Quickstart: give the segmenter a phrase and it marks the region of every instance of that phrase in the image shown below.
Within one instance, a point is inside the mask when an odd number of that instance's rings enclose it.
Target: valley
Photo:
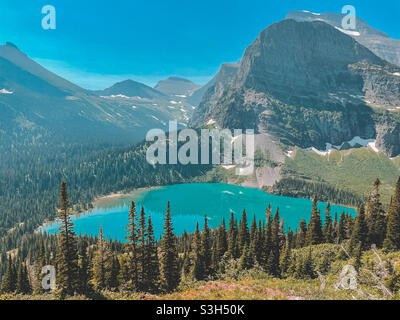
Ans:
[[[341,14],[316,14],[306,11],[290,11],[285,19],[274,23],[261,31],[237,62],[222,63],[218,71],[207,83],[200,85],[180,76],[169,76],[152,86],[130,79],[120,81],[106,88],[95,90],[85,89],[44,68],[9,41],[0,47],[0,273],[2,298],[46,298],[134,299],[237,298],[328,299],[351,298],[350,294],[332,289],[342,268],[351,264],[359,273],[360,287],[359,298],[399,298],[400,278],[397,268],[400,246],[400,71],[399,42],[357,18],[358,29],[350,33],[340,28]],[[144,139],[151,129],[160,129],[168,133],[161,139],[166,145],[186,127],[197,133],[202,129],[255,130],[254,174],[247,176],[238,176],[235,164],[210,164],[200,161],[200,152],[188,163],[150,163],[146,155],[152,144]],[[59,278],[65,283],[55,291],[45,292],[40,287],[42,275],[38,270],[47,264],[57,265]],[[329,288],[318,291],[319,283],[326,278]],[[68,280],[68,272],[79,278],[79,284]],[[175,152],[186,142],[181,139],[176,146]],[[168,149],[164,159],[171,158],[172,149]],[[172,129],[169,125],[172,121],[178,125]]]

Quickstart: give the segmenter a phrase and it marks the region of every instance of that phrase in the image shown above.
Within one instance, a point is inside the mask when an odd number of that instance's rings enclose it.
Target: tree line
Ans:
[[[42,243],[35,273],[36,277],[29,276],[25,262],[8,256],[6,272],[2,279],[2,291],[26,294],[43,292],[39,284],[43,276],[40,272],[42,266],[54,262],[57,272],[57,292],[62,297],[78,294],[95,297],[106,291],[147,292],[154,293],[174,291],[185,279],[200,280],[217,279],[232,269],[236,272],[256,268],[277,278],[294,277],[299,278],[316,277],[312,255],[315,245],[341,243],[346,246],[348,252],[354,259],[356,268],[360,268],[362,252],[374,245],[389,251],[400,251],[400,178],[398,179],[388,212],[384,212],[380,199],[380,180],[376,180],[366,202],[359,206],[357,215],[353,218],[350,214],[342,213],[332,218],[330,204],[326,207],[323,220],[317,205],[319,200],[314,196],[309,222],[301,220],[297,229],[285,229],[278,209],[273,214],[270,204],[266,207],[265,221],[257,221],[255,217],[249,222],[246,210],[243,211],[240,221],[232,214],[228,223],[224,219],[218,228],[210,230],[206,216],[201,230],[198,222],[193,234],[184,233],[178,237],[174,234],[169,201],[166,210],[162,239],[156,242],[151,216],[147,216],[143,207],[137,212],[136,205],[133,201],[129,210],[126,243],[106,241],[101,227],[98,237],[93,238],[75,235],[70,217],[70,206],[66,185],[63,180],[60,190],[60,203],[58,212],[61,223],[55,248]],[[306,255],[293,254],[294,249],[306,248]]]

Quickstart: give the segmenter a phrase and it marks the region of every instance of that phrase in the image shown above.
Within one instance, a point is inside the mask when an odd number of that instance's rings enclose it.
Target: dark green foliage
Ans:
[[[296,248],[300,248],[304,247],[306,243],[307,225],[305,219],[302,219],[299,224],[299,229],[296,238]]]
[[[320,217],[320,212],[317,207],[317,197],[314,197],[312,206],[311,217],[307,231],[306,237],[306,241],[307,245],[314,245],[322,243],[323,239],[322,230],[322,223]]]
[[[218,234],[216,248],[216,255],[218,260],[220,260],[225,253],[227,250],[228,252],[228,242],[226,228],[225,222],[225,218],[223,218],[223,221],[221,225],[218,230]]]
[[[341,242],[347,238],[346,231],[346,219],[345,214],[343,211],[340,217],[339,222],[337,229],[338,229],[337,233],[338,241]]]
[[[231,217],[229,222],[228,241],[228,251],[231,257],[236,258],[240,257],[239,256],[239,251],[237,238],[238,236],[238,226],[233,213],[231,213]]]
[[[81,245],[79,249],[79,261],[78,282],[78,292],[85,295],[89,293],[89,290],[90,286],[89,281],[91,277],[90,270],[90,262],[88,254],[88,244],[87,239],[83,239],[83,241],[81,241]]]
[[[356,206],[360,205],[363,201],[361,197],[354,193],[346,190],[336,188],[326,183],[317,182],[313,182],[305,180],[293,178],[283,178],[273,186],[271,192],[278,195],[294,197],[305,198],[310,198],[317,194],[319,195],[319,201],[326,202],[330,201],[334,203],[338,203],[351,205]]]
[[[12,293],[16,290],[17,276],[17,272],[15,264],[15,262],[10,256],[7,260],[7,265],[6,272],[2,281],[2,284],[1,291],[5,293]]]
[[[248,226],[246,211],[244,210],[243,209],[242,218],[239,225],[238,238],[238,243],[239,251],[242,252],[243,252],[244,247],[249,246],[250,242],[250,235],[249,231]]]
[[[330,203],[328,203],[325,213],[325,218],[323,230],[323,239],[325,243],[332,243],[334,238],[333,227],[332,219],[330,215]]]
[[[148,260],[147,239],[146,217],[143,205],[142,205],[139,217],[138,216],[137,231],[138,235],[137,239],[138,243],[137,249],[138,255],[137,254],[138,270],[138,286],[140,290],[144,290],[146,286],[145,282],[147,281],[147,272],[148,268],[146,264]]]
[[[157,244],[155,240],[153,227],[151,218],[149,215],[148,222],[148,226],[147,237],[148,235],[147,248],[146,262],[145,264],[147,267],[145,286],[146,289],[151,292],[155,292],[158,290],[160,278],[159,263],[158,257]]]
[[[278,208],[274,217],[272,221],[271,238],[271,248],[269,256],[267,262],[267,269],[271,274],[275,276],[279,276],[280,274],[280,268],[279,264],[280,260],[280,239],[279,235],[280,229],[280,223],[279,208]]]
[[[165,218],[163,237],[161,244],[160,265],[161,279],[163,287],[166,291],[172,291],[178,286],[180,277],[178,267],[178,253],[176,247],[176,238],[173,232],[170,209],[170,203],[168,202],[167,208],[167,212]]]
[[[59,243],[58,245],[56,262],[57,266],[57,287],[60,291],[62,295],[73,295],[77,289],[78,269],[78,258],[76,237],[73,228],[69,212],[70,204],[68,197],[66,182],[63,180],[61,184],[60,193],[60,202],[59,217],[61,221],[61,225],[59,229],[58,239]]]
[[[210,234],[210,230],[207,223],[207,217],[205,217],[204,222],[204,227],[201,236],[201,256],[203,260],[204,268],[204,277],[207,277],[212,274],[211,266],[212,264],[211,242]]]
[[[246,245],[243,249],[242,254],[239,260],[239,269],[242,270],[246,270],[251,268],[254,264],[254,259],[249,249],[248,245]]]
[[[28,272],[25,264],[21,261],[19,261],[18,266],[17,282],[16,287],[16,292],[22,294],[30,294],[32,291],[28,276]]]
[[[202,255],[202,251],[201,234],[199,230],[199,224],[197,223],[196,227],[192,244],[192,248],[193,252],[192,254],[193,264],[192,276],[193,274],[194,279],[199,280],[203,280],[205,277],[205,268],[204,261]]]
[[[368,249],[368,226],[365,219],[365,210],[363,205],[361,205],[359,209],[359,212],[356,217],[354,226],[353,228],[349,246],[350,248],[350,252],[353,252],[357,245],[361,244],[361,250],[365,250]]]
[[[109,275],[110,271],[110,267],[112,264],[112,256],[104,237],[102,226],[101,225],[99,233],[99,237],[97,245],[97,249],[93,261],[93,284],[97,290],[103,290],[109,287],[108,285],[110,277]]]
[[[280,261],[280,269],[282,273],[283,274],[287,274],[288,271],[291,264],[291,249],[289,241],[289,239],[287,239],[284,250],[283,250]]]
[[[400,250],[400,176],[395,188],[395,192],[391,202],[390,207],[388,213],[388,220],[386,236],[384,243],[384,247],[390,250]]]
[[[372,191],[370,193],[368,200],[366,204],[366,219],[368,226],[368,240],[369,244],[374,244],[378,247],[381,247],[385,238],[386,226],[387,221],[382,205],[380,198],[379,188],[381,184],[380,180],[378,178],[374,184]]]

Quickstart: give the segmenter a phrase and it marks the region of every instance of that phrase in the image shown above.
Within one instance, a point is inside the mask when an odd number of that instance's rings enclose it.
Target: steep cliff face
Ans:
[[[220,91],[223,85],[231,80],[237,72],[238,68],[239,68],[239,64],[227,63],[223,63],[218,72],[209,82],[199,89],[194,92],[190,97],[187,98],[188,102],[195,106],[199,105],[204,95],[210,90],[210,96],[214,93]]]
[[[376,147],[390,157],[394,157],[400,155],[400,120],[397,113],[395,117],[384,114],[376,123]]]
[[[325,143],[340,144],[357,136],[370,139],[376,137],[377,132],[376,127],[382,117],[375,117],[374,108],[393,109],[400,105],[400,68],[383,60],[349,36],[323,22],[297,22],[293,20],[285,20],[266,28],[246,50],[236,74],[230,81],[225,81],[207,92],[192,118],[192,125],[199,125],[212,119],[218,126],[226,128],[254,128],[257,132],[270,134],[287,144],[303,147],[323,147]],[[385,150],[389,151],[392,147],[387,146]],[[386,127],[383,122],[379,128]]]
[[[386,34],[370,26],[364,21],[357,17],[356,20],[356,26],[355,30],[343,30],[342,27],[343,14],[333,13],[315,13],[307,11],[301,11],[295,10],[288,13],[286,19],[293,19],[297,21],[323,21],[335,27],[339,30],[353,37],[358,42],[369,49],[379,57],[387,61],[400,66],[400,40],[392,39]]]

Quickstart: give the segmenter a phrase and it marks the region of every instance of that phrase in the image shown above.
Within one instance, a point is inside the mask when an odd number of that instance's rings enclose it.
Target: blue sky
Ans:
[[[283,19],[290,10],[306,10],[316,12],[341,12],[342,7],[347,4],[355,6],[358,16],[374,27],[389,34],[393,38],[400,39],[400,0],[351,0],[345,1],[323,0],[203,0],[199,1],[177,0],[115,0],[111,1],[99,0],[45,0],[0,0],[0,43],[10,41],[16,44],[19,48],[44,66],[66,78],[86,88],[95,89],[103,88],[128,77],[152,86],[159,80],[171,75],[186,77],[202,85],[216,73],[222,62],[234,62],[240,59],[246,47],[257,37],[258,33],[269,25]],[[57,30],[43,30],[41,26],[42,15],[41,10],[43,5],[54,5],[57,13]]]

